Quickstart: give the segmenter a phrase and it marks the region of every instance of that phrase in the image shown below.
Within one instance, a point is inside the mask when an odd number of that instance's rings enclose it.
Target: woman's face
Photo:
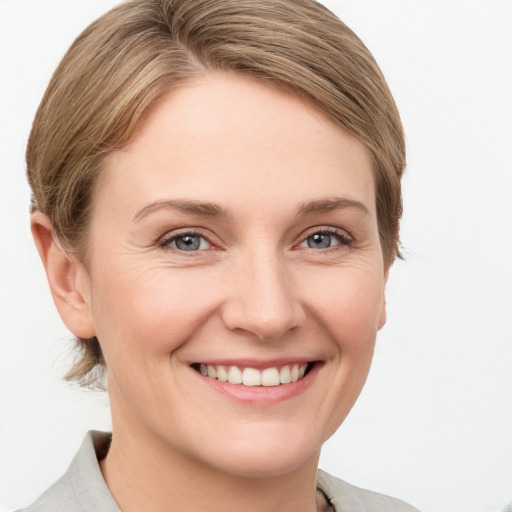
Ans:
[[[90,307],[91,322],[106,358],[114,431],[136,432],[140,443],[157,441],[164,449],[227,473],[244,475],[268,475],[290,471],[318,455],[320,447],[345,418],[359,394],[369,370],[376,334],[385,321],[385,274],[377,226],[371,158],[363,146],[333,124],[328,118],[287,92],[233,75],[211,74],[166,96],[149,111],[128,146],[110,155],[97,188],[92,219],[86,299]]]

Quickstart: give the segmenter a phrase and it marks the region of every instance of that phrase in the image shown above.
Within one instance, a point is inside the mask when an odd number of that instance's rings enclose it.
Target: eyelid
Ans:
[[[315,226],[307,230],[300,235],[299,242],[294,247],[300,247],[302,243],[304,243],[308,237],[314,234],[327,234],[334,235],[338,237],[342,245],[349,246],[353,245],[355,241],[353,237],[345,230],[340,228],[336,228],[332,226]],[[335,249],[333,247],[324,250]],[[315,249],[316,252],[318,249]]]
[[[183,227],[168,232],[157,240],[158,247],[172,249],[167,245],[172,241],[181,236],[188,235],[199,236],[205,239],[212,247],[198,251],[191,251],[188,255],[199,252],[218,249],[221,244],[218,240],[214,241],[215,238],[210,231],[199,227]],[[317,233],[322,233],[334,235],[338,237],[342,245],[349,246],[354,244],[355,240],[346,230],[330,226],[314,226],[301,233],[298,243],[294,244],[294,248],[298,248],[310,236]],[[177,250],[177,252],[186,252]]]
[[[174,250],[180,253],[184,253],[187,251],[181,251],[171,248],[168,244],[172,241],[184,235],[190,235],[202,237],[210,244],[210,248],[197,251],[191,251],[187,255],[199,252],[203,252],[218,248],[219,244],[213,241],[214,238],[210,232],[199,227],[185,227],[170,231],[158,239],[157,243],[158,247],[165,249]]]

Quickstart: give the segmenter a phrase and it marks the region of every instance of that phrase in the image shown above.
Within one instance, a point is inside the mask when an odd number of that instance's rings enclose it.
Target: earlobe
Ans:
[[[388,279],[389,273],[389,269],[385,272],[384,281],[384,285],[382,293],[382,301],[381,308],[379,312],[378,323],[378,330],[382,329],[384,326],[386,322],[387,318],[386,295],[386,286]]]
[[[382,329],[384,326],[386,322],[387,317],[385,296],[384,295],[383,300],[379,314],[378,323],[378,330]]]
[[[79,262],[68,256],[56,238],[50,220],[41,212],[37,211],[31,214],[31,229],[34,240],[45,269],[53,298],[60,315],[68,329],[77,337],[88,338],[95,336],[95,330],[91,315],[89,298],[86,287],[85,270]]]

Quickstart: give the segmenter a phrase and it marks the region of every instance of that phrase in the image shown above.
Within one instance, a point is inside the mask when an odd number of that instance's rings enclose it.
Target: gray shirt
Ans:
[[[103,432],[91,431],[87,435],[65,474],[36,501],[23,512],[121,512],[110,491],[103,477],[98,463],[107,453],[110,441],[110,435]],[[325,495],[334,508],[336,512],[418,512],[416,509],[399,500],[353,486],[324,472],[319,469],[317,479],[317,486]]]

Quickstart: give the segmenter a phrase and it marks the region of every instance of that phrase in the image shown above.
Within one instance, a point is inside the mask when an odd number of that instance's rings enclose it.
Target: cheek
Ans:
[[[347,355],[362,356],[369,348],[373,349],[376,334],[380,326],[384,304],[384,280],[380,273],[371,269],[333,269],[330,279],[324,282],[330,283],[323,293],[317,293],[311,304],[322,325],[328,330],[332,338],[337,344],[339,349]]]
[[[92,303],[97,335],[106,353],[113,350],[125,352],[125,356],[139,357],[142,352],[147,356],[162,356],[166,357],[193,336],[195,331],[210,314],[215,307],[215,300],[210,290],[218,290],[218,286],[209,286],[207,290],[203,285],[206,278],[200,271],[194,274],[156,267],[144,268],[143,265],[112,268],[106,263],[96,275],[96,282],[93,288]]]
[[[333,434],[344,420],[356,401],[367,378],[373,356],[381,308],[383,304],[383,280],[371,267],[365,270],[333,269],[328,293],[318,294],[315,301],[316,307],[314,311],[318,323],[323,328],[331,342],[332,351],[326,367],[330,377],[330,391],[322,398],[326,412],[324,433],[326,438]]]

